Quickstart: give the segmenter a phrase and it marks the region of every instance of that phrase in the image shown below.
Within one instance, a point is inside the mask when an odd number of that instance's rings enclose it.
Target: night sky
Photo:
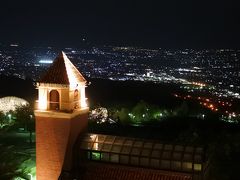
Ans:
[[[1,22],[0,31],[0,42],[17,42],[34,46],[42,45],[47,46],[77,46],[81,44],[83,38],[86,38],[85,43],[100,45],[104,44],[109,45],[135,46],[150,47],[175,48],[223,48],[227,47],[234,48],[240,48],[240,18],[239,20],[240,6],[234,2],[227,0],[223,1],[219,0],[200,1],[196,0],[187,1],[177,0],[170,0],[166,1],[160,0],[153,1],[149,0],[138,0],[118,1],[114,0],[108,1],[103,0],[70,2],[38,1],[24,2],[20,1],[9,1],[1,2],[0,10],[0,18]]]

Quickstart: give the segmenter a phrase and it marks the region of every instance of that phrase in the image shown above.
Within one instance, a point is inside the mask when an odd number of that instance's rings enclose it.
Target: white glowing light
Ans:
[[[47,110],[47,101],[44,99],[39,99],[38,104],[39,111],[40,110]]]
[[[16,44],[10,44],[11,47],[18,47],[20,45]]]
[[[39,89],[38,94],[39,92],[38,97],[38,109],[41,110],[47,110],[47,104],[48,106],[47,97],[48,92],[47,89],[39,87]]]
[[[9,112],[10,110],[14,111],[16,108],[16,107],[20,106],[24,106],[30,104],[27,101],[21,98],[16,97],[12,96],[10,96],[6,97],[0,98],[0,111],[3,111],[5,113]]]
[[[40,60],[39,63],[44,64],[50,64],[54,61],[50,60]]]

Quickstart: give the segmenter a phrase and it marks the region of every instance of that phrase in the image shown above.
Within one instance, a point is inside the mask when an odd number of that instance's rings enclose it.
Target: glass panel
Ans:
[[[166,160],[161,160],[161,168],[166,169],[170,169],[170,161]]]
[[[143,146],[143,142],[141,141],[135,141],[133,146],[136,147],[142,147]]]
[[[120,163],[124,164],[128,164],[129,158],[129,156],[125,155],[120,155]]]
[[[111,143],[111,145],[114,141],[115,139],[115,136],[107,136],[105,139],[104,143]]]
[[[161,155],[161,151],[157,150],[153,150],[151,156],[156,158],[160,158]]]
[[[163,148],[163,144],[160,144],[158,143],[154,145],[154,149],[162,149]]]
[[[111,146],[113,145],[110,144],[104,144],[102,150],[103,151],[107,151],[108,153],[111,149]]]
[[[164,150],[173,150],[173,146],[169,144],[167,144],[164,146]]]
[[[132,148],[131,154],[134,155],[140,155],[141,149],[137,148]]]
[[[104,135],[97,135],[97,139],[96,137],[95,142],[103,142],[104,141],[106,136]]]
[[[194,150],[194,148],[189,146],[188,145],[185,149],[185,152],[193,152]]]
[[[194,164],[194,170],[197,171],[201,171],[202,169],[202,165],[200,164]]]
[[[174,152],[172,156],[172,159],[177,160],[181,160],[182,154],[183,153],[175,152]]]
[[[182,165],[182,170],[185,171],[192,171],[192,163],[190,162],[183,162]]]
[[[153,147],[153,143],[149,142],[145,142],[143,147],[146,148],[152,148]]]
[[[92,144],[94,143],[88,142],[81,142],[80,149],[91,149],[92,148]]]
[[[90,137],[90,141],[94,142],[96,140],[97,136],[96,134],[91,134]]]
[[[114,163],[119,163],[119,155],[117,154],[110,154],[110,161]]]
[[[87,135],[83,137],[82,141],[88,142],[92,142],[93,141],[91,137],[90,138],[91,135],[92,134],[88,135]]]
[[[160,163],[159,159],[151,159],[150,162],[150,166],[152,167],[159,168],[159,161]]]
[[[117,144],[122,145],[124,143],[125,139],[126,138],[116,137],[115,142],[114,140],[114,144]]]
[[[183,151],[184,150],[184,146],[176,145],[175,147],[175,151]]]
[[[192,154],[186,153],[184,153],[183,158],[183,160],[188,161],[192,161]]]
[[[92,152],[92,157],[91,155],[92,159],[93,160],[100,160],[101,158],[101,153],[99,152]]]
[[[100,151],[102,148],[103,144],[101,143],[94,143],[92,149],[92,150],[96,150]]]
[[[137,157],[131,156],[130,159],[131,157],[130,164],[135,165],[139,165],[139,157]]]
[[[198,154],[195,154],[194,157],[194,161],[197,162],[201,162],[202,160],[202,156]]]
[[[171,157],[171,152],[169,151],[164,151],[162,154],[162,159],[170,159]]]
[[[129,139],[126,139],[124,143],[124,145],[127,145],[132,146],[133,144],[133,140]]]
[[[170,167],[174,170],[181,170],[181,162],[179,161],[172,161],[172,166]]]
[[[151,152],[151,149],[143,149],[141,155],[144,156],[150,156]]]
[[[102,161],[109,161],[109,153],[102,153],[102,158],[101,156]]]
[[[143,166],[149,166],[149,158],[145,158],[143,157],[141,158],[140,159],[140,165]]]
[[[198,153],[202,153],[203,152],[203,148],[199,147],[195,149],[195,152]]]
[[[130,154],[131,148],[132,147],[127,146],[123,146],[121,153],[126,154]]]
[[[112,152],[120,153],[119,152],[121,151],[121,147],[123,146],[117,145],[113,145],[111,151]]]

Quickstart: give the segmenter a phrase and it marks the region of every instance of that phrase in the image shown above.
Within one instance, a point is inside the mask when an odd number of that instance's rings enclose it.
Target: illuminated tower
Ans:
[[[88,109],[85,96],[85,89],[86,81],[79,71],[77,69],[70,61],[64,53],[62,52],[55,60],[44,76],[42,78],[37,85],[38,91],[38,105],[35,111],[36,121],[36,168],[37,180],[57,180],[59,177],[62,171],[70,171],[72,168],[72,161],[73,147],[78,137],[87,127],[87,121]]]

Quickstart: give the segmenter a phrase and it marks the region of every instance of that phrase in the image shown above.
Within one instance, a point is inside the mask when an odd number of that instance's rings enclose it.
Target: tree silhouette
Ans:
[[[4,123],[5,117],[5,113],[4,115],[3,111],[0,111],[0,128],[2,128]]]
[[[32,143],[32,132],[34,131],[35,127],[35,120],[33,114],[33,110],[31,106],[29,105],[26,105],[22,106],[18,106],[15,111],[17,123],[19,123],[19,124],[24,126],[25,130],[25,131],[29,131],[29,142]]]

